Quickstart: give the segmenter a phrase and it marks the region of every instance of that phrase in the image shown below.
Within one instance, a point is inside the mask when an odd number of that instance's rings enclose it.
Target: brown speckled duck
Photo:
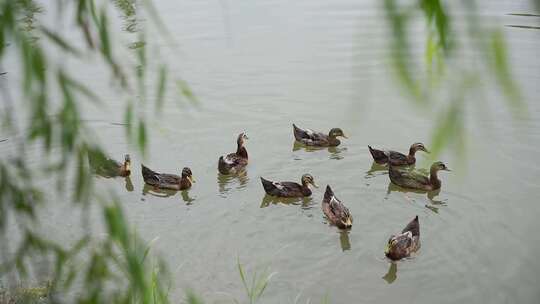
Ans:
[[[95,172],[95,173],[104,177],[118,177],[116,176],[126,177],[130,175],[131,171],[131,162],[129,154],[125,154],[124,162],[122,163],[110,158],[108,158],[101,154],[97,155],[94,155],[89,158],[90,165]]]
[[[413,253],[417,251],[420,247],[420,230],[418,216],[416,216],[402,231],[400,235],[392,235],[389,240],[385,250],[385,254],[389,259],[394,260],[399,260],[408,257]]]
[[[237,148],[236,152],[220,157],[218,163],[218,171],[222,174],[235,174],[242,170],[248,163],[248,154],[246,149],[244,145],[246,140],[249,139],[245,133],[239,133],[237,140]]]
[[[450,171],[443,162],[438,161],[433,163],[430,169],[430,175],[429,177],[419,173],[411,171],[403,170],[390,164],[389,169],[389,175],[391,182],[399,186],[406,188],[428,191],[436,190],[441,188],[441,182],[438,178],[437,174],[439,170]]]
[[[347,138],[344,133],[340,128],[335,128],[331,129],[329,133],[325,134],[320,132],[316,132],[310,129],[302,129],[293,124],[293,130],[294,136],[297,141],[302,143],[308,146],[329,147],[336,146],[340,145],[340,140],[336,137],[342,137]]]
[[[348,209],[334,194],[330,186],[327,185],[326,189],[322,203],[322,208],[323,212],[331,224],[336,226],[341,229],[348,229],[352,227],[352,223],[353,219]]]
[[[309,174],[304,174],[301,178],[301,184],[294,182],[278,182],[267,180],[261,177],[261,181],[264,189],[266,193],[273,196],[282,197],[306,197],[310,196],[313,192],[309,189],[309,185],[317,186],[314,181],[314,177]]]
[[[143,178],[146,184],[159,188],[163,189],[178,190],[185,190],[190,188],[194,182],[192,175],[192,171],[187,167],[183,168],[181,176],[173,174],[167,174],[159,173],[155,172],[141,164]]]
[[[370,146],[368,146],[370,152],[375,162],[379,164],[385,164],[390,162],[394,165],[398,166],[401,165],[411,165],[416,163],[415,153],[418,151],[423,151],[429,154],[429,152],[422,143],[415,143],[411,145],[409,150],[409,154],[407,155],[394,151],[389,151],[379,150],[375,149]]]

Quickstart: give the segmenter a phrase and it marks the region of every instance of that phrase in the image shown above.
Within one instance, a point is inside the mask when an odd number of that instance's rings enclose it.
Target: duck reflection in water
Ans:
[[[149,194],[153,196],[163,198],[167,197],[171,197],[175,195],[179,192],[183,201],[186,202],[186,205],[191,205],[195,200],[196,199],[189,196],[189,192],[188,190],[176,191],[177,190],[162,189],[152,186],[145,184],[143,188],[143,195]]]
[[[388,172],[388,168],[386,165],[382,165],[375,162],[372,162],[371,168],[367,171],[366,172],[365,178],[370,178],[381,175],[386,175]],[[378,174],[376,173],[381,172]]]
[[[260,208],[264,208],[270,206],[271,204],[274,205],[280,204],[289,205],[300,205],[304,209],[310,209],[312,205],[313,200],[312,197],[297,197],[289,198],[281,197],[277,197],[266,194],[265,195],[261,202]]]
[[[340,244],[343,252],[351,249],[351,246],[349,237],[350,229],[342,230],[341,228],[339,232],[340,236]]]
[[[131,169],[131,160],[129,154],[125,154],[125,158],[123,163],[117,161],[102,154],[98,153],[90,153],[88,157],[90,166],[94,174],[101,177],[109,179],[110,178],[123,177],[125,180],[125,187],[127,191],[131,192],[135,189],[130,179]]]
[[[383,279],[389,284],[392,284],[397,278],[397,263],[391,261],[390,266],[387,272],[382,278]]]
[[[443,200],[438,200],[434,199],[440,194],[441,189],[434,190],[430,191],[426,191],[404,188],[396,185],[390,182],[387,189],[387,197],[392,192],[398,192],[402,193],[405,199],[410,202],[413,202],[413,199],[407,193],[427,194],[426,195],[430,204],[426,204],[425,207],[438,214],[440,206],[446,206],[446,202]]]
[[[307,152],[312,152],[324,150],[327,150],[330,154],[329,158],[338,160],[343,159],[343,155],[340,154],[348,149],[344,147],[336,147],[334,146],[330,147],[326,147],[308,146],[298,142],[299,141],[294,141],[292,151],[294,152],[300,150],[304,150]]]
[[[234,183],[237,183],[237,189],[241,189],[245,188],[249,179],[246,168],[237,173],[230,175],[226,175],[219,173],[217,175],[218,189],[220,194],[224,195],[231,190]]]
[[[196,200],[195,199],[189,196],[189,191],[185,190],[181,191],[180,190],[181,196],[183,201],[186,202],[186,205],[190,205],[194,203],[192,202]]]
[[[128,176],[126,177],[125,178],[125,187],[128,192],[132,192],[134,191],[134,187],[131,180],[129,176]]]
[[[178,191],[174,190],[165,189],[161,189],[153,186],[151,186],[145,183],[143,189],[142,194],[145,195],[149,194],[156,197],[161,197],[161,198],[174,196]]]

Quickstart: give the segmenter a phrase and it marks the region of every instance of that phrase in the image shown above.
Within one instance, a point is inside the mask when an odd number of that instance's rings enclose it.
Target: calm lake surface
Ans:
[[[151,128],[147,159],[141,159],[126,142],[123,121],[124,100],[118,99],[107,72],[88,68],[79,76],[102,95],[107,109],[89,107],[85,117],[109,152],[118,159],[130,151],[133,161],[132,188],[122,179],[96,178],[97,188],[117,193],[130,220],[146,241],[155,240],[152,246],[167,262],[175,282],[170,290],[172,302],[179,302],[188,287],[198,292],[210,303],[246,298],[237,267],[237,258],[246,266],[249,276],[267,266],[274,275],[260,303],[293,303],[298,295],[300,303],[320,303],[327,295],[330,303],[540,303],[540,252],[540,166],[538,162],[540,154],[540,30],[505,26],[510,25],[539,26],[540,18],[507,15],[511,13],[534,13],[528,1],[480,1],[481,23],[502,29],[507,39],[512,70],[523,91],[528,117],[512,116],[497,88],[487,88],[483,104],[478,96],[467,95],[465,125],[466,153],[458,158],[450,147],[439,157],[454,171],[441,173],[443,188],[437,196],[395,190],[382,168],[374,167],[366,145],[406,151],[412,142],[424,142],[428,149],[438,108],[416,106],[397,85],[390,66],[389,30],[380,1],[287,1],[173,0],[154,2],[174,40],[151,37],[147,46],[150,54],[157,49],[173,74],[188,81],[199,102],[192,105],[171,86],[161,116],[156,116],[151,99],[148,107],[139,110],[149,118]],[[303,173],[311,173],[320,187],[311,198],[287,204],[266,198],[258,177],[297,181]],[[389,236],[401,230],[416,214],[420,218],[422,247],[415,258],[392,264],[382,254]],[[197,182],[189,192],[157,192],[144,186],[139,167],[141,162],[157,171],[179,173],[182,167],[190,166]],[[327,132],[332,127],[341,127],[349,137],[336,149],[307,150],[294,144],[291,123]],[[325,185],[330,184],[339,198],[348,206],[354,218],[353,230],[344,233],[326,223],[320,206]],[[247,131],[250,160],[246,176],[227,178],[217,175],[218,156],[235,151],[237,133]],[[66,208],[49,208],[42,221],[52,235],[69,242],[77,237],[81,219]],[[412,41],[423,41],[425,34],[422,23],[410,33]],[[127,44],[138,40],[137,33],[118,32],[119,39]],[[127,22],[119,11],[111,10],[119,29]],[[417,167],[428,167],[431,161],[419,151]],[[461,49],[472,63],[485,55]],[[421,58],[424,46],[421,42],[413,53]],[[94,217],[95,226],[101,225],[99,214]],[[461,31],[466,26],[459,23],[455,26]]]

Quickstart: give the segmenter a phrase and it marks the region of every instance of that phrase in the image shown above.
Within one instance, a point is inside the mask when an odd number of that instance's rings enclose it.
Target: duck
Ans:
[[[336,226],[341,229],[348,229],[352,227],[353,219],[347,207],[335,196],[333,191],[329,185],[327,185],[324,196],[322,202],[322,208],[323,212],[331,224]]]
[[[125,162],[121,163],[113,159],[107,157],[100,153],[98,154],[92,154],[89,158],[90,166],[94,169],[95,173],[104,177],[118,177],[116,176],[124,177],[128,177],[131,173],[131,162],[130,155],[126,154],[124,157],[124,161]]]
[[[248,163],[248,154],[246,149],[244,145],[246,140],[249,140],[245,132],[243,132],[238,135],[237,140],[237,148],[236,152],[220,157],[218,163],[218,171],[222,174],[226,175],[229,174],[233,174],[237,173],[246,167]]]
[[[309,197],[312,193],[309,187],[309,184],[316,188],[319,187],[315,184],[313,176],[309,174],[304,174],[301,178],[301,184],[294,182],[281,182],[271,181],[264,178],[260,177],[263,187],[265,191],[268,195],[279,197]]]
[[[406,227],[402,230],[401,234],[396,235],[392,235],[388,241],[385,251],[385,256],[394,261],[400,260],[404,258],[410,257],[412,253],[416,252],[420,247],[420,229],[418,215],[412,221],[408,223]]]
[[[386,164],[390,162],[394,165],[398,166],[405,165],[411,165],[416,163],[415,153],[418,151],[423,151],[427,153],[430,153],[425,147],[422,143],[413,143],[410,147],[408,156],[399,152],[393,151],[388,151],[375,149],[368,145],[368,148],[375,162],[379,164]]]
[[[170,174],[158,173],[154,171],[143,165],[141,165],[143,178],[145,183],[154,187],[162,189],[177,190],[186,190],[190,188],[195,181],[191,170],[189,167],[184,167],[180,176],[174,174]]]
[[[406,188],[419,190],[426,191],[431,191],[436,190],[441,188],[441,182],[438,178],[438,171],[444,170],[445,171],[451,171],[442,161],[438,161],[433,163],[430,169],[430,173],[429,177],[419,173],[411,171],[401,170],[390,163],[389,170],[389,175],[391,182],[399,186]]]
[[[293,124],[293,133],[296,141],[300,142],[308,146],[331,147],[339,146],[341,142],[337,137],[348,138],[340,128],[332,128],[327,135],[321,132],[317,132],[310,129],[302,129]]]

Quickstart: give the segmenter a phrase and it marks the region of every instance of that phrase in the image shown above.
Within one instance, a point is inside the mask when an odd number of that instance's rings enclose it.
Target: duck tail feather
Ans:
[[[413,236],[418,236],[420,235],[420,231],[418,215],[412,221],[408,223],[406,227],[403,229],[402,233],[409,231],[411,232]]]

